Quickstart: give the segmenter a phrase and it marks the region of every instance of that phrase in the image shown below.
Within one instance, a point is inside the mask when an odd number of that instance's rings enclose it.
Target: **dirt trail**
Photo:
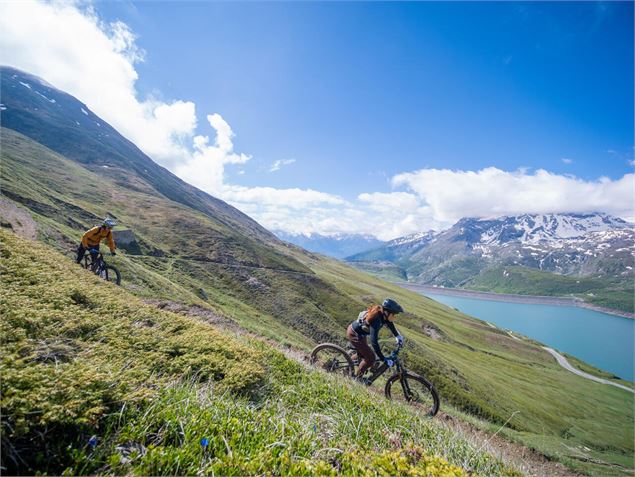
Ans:
[[[526,477],[579,477],[583,475],[575,472],[560,463],[550,460],[545,456],[525,446],[508,440],[496,434],[484,431],[471,424],[441,412],[435,419],[440,420],[444,426],[462,435],[475,449],[480,449],[520,470]]]
[[[37,237],[37,224],[32,217],[28,210],[18,206],[13,202],[4,197],[0,196],[0,218],[2,225],[11,228],[17,235],[34,241]]]

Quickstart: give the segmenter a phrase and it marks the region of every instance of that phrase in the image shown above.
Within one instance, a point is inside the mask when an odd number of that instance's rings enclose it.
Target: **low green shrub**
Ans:
[[[1,391],[3,448],[10,463],[23,471],[42,469],[37,462],[41,461],[53,466],[65,453],[62,448],[50,443],[63,442],[70,437],[64,433],[81,433],[86,426],[96,426],[105,415],[125,403],[134,403],[154,399],[162,387],[177,379],[192,379],[203,382],[212,381],[221,390],[248,394],[262,385],[265,373],[260,352],[196,321],[148,306],[114,286],[65,261],[61,255],[49,256],[50,251],[41,245],[21,240],[3,231],[2,296],[0,303],[2,344],[1,355],[2,376]],[[19,439],[30,436],[24,443]]]
[[[518,475],[499,461],[470,447],[463,439],[410,408],[391,403],[348,380],[310,370],[261,341],[223,333],[205,323],[143,304],[120,288],[99,279],[43,245],[19,239],[9,232],[0,231],[2,243],[0,312],[2,316],[1,393],[3,472],[10,474],[41,473],[79,475],[93,474],[190,475],[397,475],[464,476],[468,471],[492,475]]]

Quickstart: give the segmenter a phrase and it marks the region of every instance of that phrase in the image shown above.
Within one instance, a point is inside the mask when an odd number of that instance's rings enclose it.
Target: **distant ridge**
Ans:
[[[635,264],[635,227],[622,219],[603,213],[577,214],[573,213],[551,214],[526,214],[489,219],[469,218],[460,219],[452,228],[437,233],[432,231],[398,238],[376,249],[348,257],[347,261],[361,269],[389,278],[424,284],[505,293],[538,294],[575,296],[592,301],[602,300],[597,305],[633,312],[632,288]]]
[[[313,233],[314,234],[296,234],[290,233],[280,230],[275,230],[274,233],[280,239],[299,246],[307,250],[340,259],[355,254],[379,247],[385,243],[370,235],[354,234],[343,234],[325,235]]]

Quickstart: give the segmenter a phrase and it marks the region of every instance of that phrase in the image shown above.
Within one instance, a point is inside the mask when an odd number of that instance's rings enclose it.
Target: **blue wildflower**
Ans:
[[[209,445],[209,441],[208,438],[205,437],[201,439],[200,443],[203,448],[205,448]]]
[[[87,445],[93,449],[95,448],[98,442],[98,437],[95,435],[93,435],[88,441]]]

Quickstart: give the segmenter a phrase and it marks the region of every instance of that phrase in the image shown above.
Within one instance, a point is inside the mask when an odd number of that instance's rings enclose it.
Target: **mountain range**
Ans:
[[[282,240],[294,244],[312,252],[323,254],[335,258],[340,259],[383,246],[384,242],[370,235],[356,234],[344,234],[324,235],[316,233],[296,234],[287,232],[280,230],[274,230],[273,233]]]
[[[428,441],[450,443],[444,455],[470,473],[511,474],[501,466],[475,467],[474,462],[488,463],[480,441],[468,453],[448,431],[445,422],[469,423],[470,428],[526,445],[539,453],[579,471],[602,474],[633,466],[632,393],[584,380],[563,369],[536,341],[515,337],[425,297],[283,241],[228,204],[188,184],[154,162],[81,101],[32,75],[4,66],[0,70],[0,137],[2,314],[2,449],[14,473],[82,474],[87,473],[147,474],[212,473],[216,464],[255,466],[238,468],[244,473],[309,474],[308,467],[292,467],[299,455],[303,462],[324,461],[323,473],[338,473],[342,456],[374,454],[379,441],[383,449],[410,449],[413,442],[426,446]],[[397,325],[408,343],[401,354],[409,370],[427,376],[440,391],[445,420],[421,423],[405,417],[403,406],[387,406],[384,399],[357,386],[351,395],[339,380],[328,380],[280,353],[300,360],[320,341],[345,344],[345,327],[364,309],[389,295],[406,308]],[[114,233],[121,252],[107,259],[122,271],[122,287],[99,281],[72,262],[81,234],[108,215],[119,221]],[[235,396],[227,391],[238,375],[258,384],[252,394]],[[568,356],[571,363],[605,379],[620,379]],[[334,399],[347,402],[339,416]],[[210,467],[180,466],[197,461]],[[371,397],[362,404],[358,392]],[[34,240],[18,240],[17,233]]]
[[[461,220],[445,231],[420,233],[396,239],[376,249],[348,257],[347,261],[361,269],[402,281],[448,287],[526,294],[556,295],[560,294],[579,296],[595,303],[629,312],[633,311],[632,289],[635,261],[635,227],[621,219],[601,213],[577,214],[526,214],[489,219],[467,218]]]

